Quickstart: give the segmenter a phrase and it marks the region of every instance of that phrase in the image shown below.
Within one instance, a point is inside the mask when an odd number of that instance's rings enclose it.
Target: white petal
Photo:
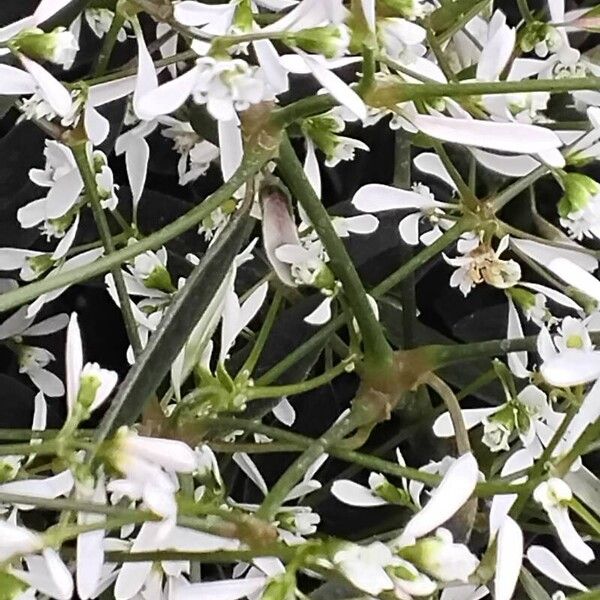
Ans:
[[[324,88],[337,100],[360,119],[362,120],[366,119],[367,113],[366,106],[358,94],[347,84],[319,61],[304,53],[299,53],[315,77]]]
[[[479,424],[487,417],[498,411],[500,407],[490,407],[492,408],[470,409],[465,409],[461,410],[464,423],[467,430],[472,428]],[[433,426],[433,431],[436,436],[443,438],[452,437],[455,435],[452,421],[448,412],[445,412],[436,419]]]
[[[511,238],[511,244],[532,258],[541,265],[546,266],[553,260],[560,257],[569,260],[587,271],[595,271],[598,267],[598,260],[589,254],[579,251],[574,243],[574,249],[568,249],[551,246],[530,240]],[[570,243],[565,238],[564,243]]]
[[[101,579],[104,561],[103,541],[105,532],[102,530],[98,530],[80,534],[77,539],[77,594],[81,600],[87,600],[94,596]]]
[[[196,600],[199,598],[204,598],[212,600],[237,600],[256,593],[260,591],[265,585],[268,580],[264,577],[247,577],[247,578],[195,583],[182,587],[177,588],[174,595],[173,600]]]
[[[29,228],[34,227],[46,219],[46,197],[33,201],[24,206],[17,211],[17,218],[22,228]],[[14,268],[19,268],[22,264]]]
[[[73,169],[58,179],[49,191],[46,201],[46,218],[50,219],[59,218],[68,212],[74,205],[78,199],[83,189],[83,181],[79,172],[77,169]]]
[[[67,401],[68,413],[71,414],[78,395],[79,390],[81,373],[83,368],[83,353],[80,329],[78,323],[78,318],[76,313],[72,313],[67,330],[65,362],[66,368],[66,379]]]
[[[527,551],[526,555],[531,564],[544,575],[563,586],[567,586],[582,591],[587,591],[588,588],[578,581],[551,551],[544,547],[537,545],[532,545]]]
[[[61,380],[53,373],[43,368],[37,367],[28,368],[27,374],[38,389],[42,391],[46,396],[53,397],[61,397],[65,392],[64,386]]]
[[[359,215],[344,218],[345,226],[349,232],[364,235],[370,234],[376,231],[379,225],[379,220],[375,217],[369,214]]]
[[[88,102],[84,112],[84,123],[86,132],[93,145],[96,146],[100,145],[108,136],[110,129],[110,122],[102,115]]]
[[[411,518],[405,527],[402,536],[418,538],[428,533],[444,523],[458,511],[470,497],[476,485],[479,472],[477,463],[472,453],[463,455],[454,462],[447,472],[438,486],[432,493],[429,501],[421,511]]]
[[[499,530],[497,540],[497,549],[496,570],[494,582],[494,596],[495,600],[509,600],[511,599],[518,580],[522,562],[523,550],[523,532],[517,523],[511,517],[506,517],[502,525]]]
[[[146,45],[142,30],[140,26],[136,25],[135,29],[138,51],[138,70],[133,98],[133,107],[136,114],[140,119],[149,120],[156,114],[152,112],[146,113],[140,104],[143,98],[149,93],[155,91],[158,87],[158,80],[153,62]]]
[[[431,203],[422,196],[414,192],[400,189],[390,186],[382,184],[367,184],[359,189],[353,197],[352,204],[359,210],[363,212],[375,212],[413,208],[420,208],[437,205],[435,203]]]
[[[177,21],[183,25],[190,26],[199,26],[207,24],[226,13],[231,12],[231,8],[227,4],[223,5],[215,5],[207,4],[190,0],[185,0],[174,5],[174,16]]]
[[[441,159],[436,153],[424,152],[416,156],[413,163],[419,170],[430,175],[432,175],[440,179],[454,190],[457,190],[456,185],[447,170]]]
[[[22,268],[26,258],[38,256],[44,253],[25,249],[15,248],[10,248],[0,248],[0,270],[13,270]]]
[[[70,113],[72,109],[72,97],[66,88],[45,69],[34,61],[23,55],[18,55],[23,65],[35,80],[40,92],[42,96],[59,116],[64,117]]]
[[[179,473],[190,473],[195,470],[197,461],[195,453],[188,445],[181,441],[162,438],[154,438],[136,435],[130,435],[127,440],[126,447],[132,454],[140,457],[147,461],[157,464],[167,470],[175,471]]]
[[[36,87],[36,83],[32,75],[27,72],[12,66],[0,64],[0,94],[5,95],[10,95],[31,94],[35,92]]]
[[[42,431],[46,429],[47,423],[47,405],[46,401],[42,392],[38,392],[34,399],[34,412],[32,420],[32,425],[31,427],[32,431]]]
[[[125,153],[126,167],[129,182],[131,187],[132,195],[132,199],[135,212],[145,186],[150,151],[147,141],[142,137],[133,137],[128,145]]]
[[[492,153],[478,149],[472,149],[471,152],[480,164],[492,171],[511,177],[522,177],[530,173],[542,163],[527,155],[501,155]]]
[[[287,399],[288,398],[283,398],[272,410],[273,414],[277,419],[279,421],[290,428],[294,424],[296,417],[296,413],[293,407]]]
[[[259,64],[273,94],[277,95],[286,92],[289,88],[288,73],[281,63],[278,53],[273,44],[269,39],[253,41],[253,47],[257,57]]]
[[[68,469],[50,477],[39,479],[19,480],[13,481],[0,485],[0,492],[4,493],[22,495],[47,499],[54,499],[60,496],[68,496],[73,488],[74,484],[74,477]],[[27,506],[20,505],[20,508],[29,510],[35,508],[32,506]]]
[[[519,282],[520,286],[533,290],[546,296],[551,300],[568,308],[575,310],[581,310],[581,307],[573,300],[564,294],[545,285],[525,282]]]
[[[322,301],[311,313],[304,317],[304,322],[315,326],[322,325],[330,321],[332,315],[331,310],[332,296],[327,296]]]
[[[400,236],[407,244],[414,246],[418,245],[419,241],[419,222],[421,216],[419,212],[415,212],[404,217],[400,222],[398,227]]]
[[[90,105],[97,107],[127,96],[134,91],[137,79],[136,75],[123,78],[91,86],[88,91],[88,101]]]
[[[306,155],[304,165],[304,169],[306,176],[318,198],[321,198],[322,191],[320,170],[318,161],[316,155],[314,144],[310,138],[306,136],[305,140],[306,144]]]
[[[469,146],[473,146],[509,152],[524,153],[536,153],[548,149],[560,147],[561,143],[560,138],[552,131],[534,125],[451,118],[442,116],[418,115],[413,118],[414,125],[424,133],[437,139]]]
[[[519,316],[513,300],[508,296],[508,312],[507,339],[511,340],[514,339],[518,340],[523,339],[524,335]],[[520,352],[510,352],[507,357],[507,361],[510,369],[515,376],[519,378],[523,378],[528,377],[530,373],[527,368],[528,360],[528,355],[526,351]]]
[[[490,40],[485,45],[477,63],[476,76],[477,80],[484,81],[493,81],[499,78],[510,58],[514,49],[516,38],[516,30],[503,24],[496,32]]]
[[[388,505],[387,501],[373,493],[371,489],[349,480],[339,480],[334,482],[331,489],[332,494],[340,501],[351,506],[365,507]]]
[[[69,228],[64,236],[60,241],[52,255],[52,259],[56,261],[66,256],[73,244],[79,227],[80,215],[78,211],[72,224]]]
[[[45,320],[37,324],[27,328],[23,335],[32,336],[44,336],[61,330],[65,328],[69,321],[69,317],[65,313],[61,313]]]
[[[195,85],[197,77],[197,70],[193,68],[181,76],[145,94],[139,98],[137,107],[138,115],[144,115],[144,119],[150,119],[160,115],[168,114],[174,111],[182,105],[191,93]]]
[[[560,541],[567,551],[573,556],[584,563],[588,563],[594,560],[594,552],[583,540],[581,536],[573,525],[567,507],[559,507],[550,510],[548,514],[557,531]]]
[[[241,163],[243,155],[243,146],[241,133],[239,123],[235,120],[224,121],[218,120],[218,126],[219,146],[221,155],[220,160],[221,170],[224,181],[228,181]]]
[[[548,359],[540,366],[540,371],[544,378],[549,384],[560,387],[568,387],[585,383],[592,381],[600,377],[600,351],[588,352],[576,349],[568,349],[553,357]]]
[[[56,596],[59,600],[63,599],[67,600],[71,598],[73,593],[73,580],[70,572],[56,551],[49,548],[43,549],[43,555],[45,559],[48,570],[52,578],[56,591],[60,592]]]
[[[237,452],[232,455],[234,461],[248,477],[259,489],[265,496],[268,492],[267,485],[255,464],[246,453]]]
[[[554,258],[547,266],[548,269],[569,285],[583,292],[600,303],[600,281],[584,269],[564,258]]]
[[[41,0],[41,1],[33,14],[33,18],[36,24],[40,24],[47,20],[55,14],[57,13],[73,1],[74,0]]]

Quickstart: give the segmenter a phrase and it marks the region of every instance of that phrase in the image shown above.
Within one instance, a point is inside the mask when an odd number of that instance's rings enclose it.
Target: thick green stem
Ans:
[[[364,287],[343,243],[338,236],[327,212],[308,180],[292,146],[288,138],[284,137],[280,145],[279,170],[283,180],[304,209],[318,234],[330,258],[330,267],[334,274],[342,283],[345,296],[358,323],[364,343],[364,358],[367,368],[384,371],[391,367],[393,359],[393,351],[387,340],[370,304]]]
[[[341,419],[319,438],[311,443],[307,448],[282,475],[268,493],[256,514],[257,517],[268,521],[273,519],[284,502],[288,494],[298,481],[300,481],[308,469],[328,448],[341,440],[359,425],[355,413],[351,413]]]
[[[73,145],[71,149],[85,186],[87,196],[94,215],[95,222],[107,256],[114,255],[115,249],[111,232],[101,202],[94,173],[89,159],[87,150],[88,144],[87,140]],[[131,305],[131,301],[129,297],[120,264],[112,266],[110,271],[113,278],[127,335],[135,356],[141,353],[142,347]]]
[[[271,158],[273,152],[269,150],[259,149],[245,155],[241,164],[229,180],[202,203],[160,230],[132,244],[101,258],[94,262],[75,269],[60,272],[44,279],[0,295],[0,313],[24,304],[35,299],[40,295],[62,287],[78,283],[100,275],[146,251],[156,249],[198,224],[214,210],[226,201]]]

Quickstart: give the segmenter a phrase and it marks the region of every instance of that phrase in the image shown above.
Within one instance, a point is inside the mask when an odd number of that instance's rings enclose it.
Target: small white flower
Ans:
[[[341,573],[345,577],[357,588],[371,595],[376,596],[386,590],[394,589],[394,583],[386,571],[386,567],[391,566],[393,558],[391,552],[382,542],[375,542],[367,546],[352,544],[345,545],[333,555],[332,561]]]
[[[569,553],[582,562],[589,563],[594,559],[594,552],[584,541],[573,525],[568,510],[568,503],[573,497],[572,492],[568,484],[561,479],[553,477],[541,483],[535,488],[533,496],[536,501],[541,504],[555,528],[562,544]]]

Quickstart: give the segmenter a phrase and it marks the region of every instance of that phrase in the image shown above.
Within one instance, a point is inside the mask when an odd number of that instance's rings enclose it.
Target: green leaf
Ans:
[[[230,268],[235,257],[239,252],[252,227],[253,222],[246,207],[234,217],[213,246],[211,246],[189,277],[185,286],[176,296],[161,323],[160,327],[151,338],[149,344],[130,370],[96,432],[95,441],[101,441],[120,425],[133,423],[138,418],[146,403],[151,397],[169,370],[171,365],[184,345],[194,327],[203,316]]]
[[[551,600],[550,596],[528,569],[522,566],[520,574],[519,580],[528,597],[532,600]]]

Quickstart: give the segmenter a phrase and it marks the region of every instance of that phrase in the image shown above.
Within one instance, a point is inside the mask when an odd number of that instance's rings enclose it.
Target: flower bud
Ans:
[[[401,548],[398,552],[401,557],[411,562],[420,570],[441,581],[462,581],[467,582],[469,577],[475,570],[479,563],[477,557],[471,553],[467,547],[463,544],[453,542],[451,533],[447,530],[439,528],[434,537],[428,537],[421,539],[413,545]]]
[[[343,25],[328,26],[304,29],[297,32],[291,32],[285,36],[285,40],[290,46],[294,46],[311,53],[321,54],[327,58],[335,58],[344,54],[348,47],[350,39],[347,27]]]
[[[565,218],[574,213],[584,210],[592,198],[600,192],[600,185],[593,179],[581,173],[565,173],[562,178],[564,190],[564,194],[558,204],[558,211],[560,216]]]
[[[62,27],[60,27],[48,33],[36,28],[28,29],[22,32],[12,40],[13,47],[18,51],[35,60],[45,60],[69,69],[72,64],[79,47],[76,39],[71,32]]]

